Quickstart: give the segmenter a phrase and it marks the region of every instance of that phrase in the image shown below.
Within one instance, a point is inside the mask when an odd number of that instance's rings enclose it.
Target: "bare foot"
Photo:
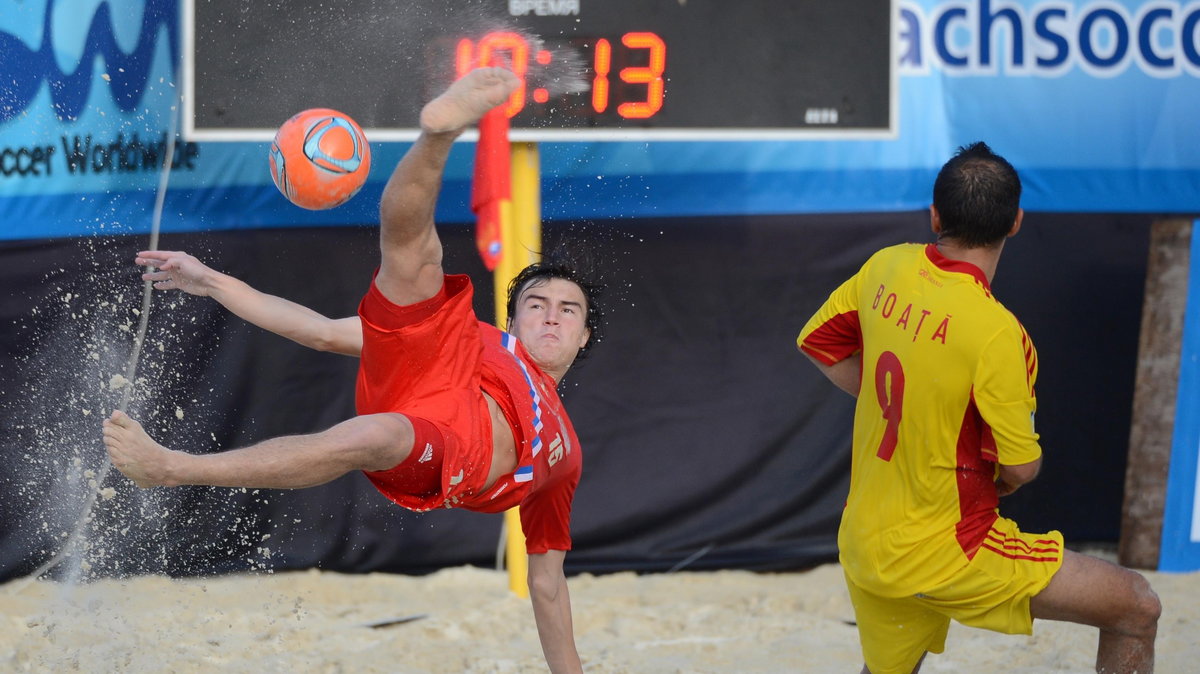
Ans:
[[[475,123],[488,111],[505,102],[520,85],[520,80],[508,69],[497,67],[475,69],[456,81],[444,92],[424,107],[420,116],[420,123],[423,131],[431,133],[444,133],[460,131]]]
[[[168,486],[167,471],[167,464],[173,452],[158,444],[149,437],[138,422],[122,412],[118,410],[103,422],[103,437],[110,459],[115,467],[134,482],[139,487]]]

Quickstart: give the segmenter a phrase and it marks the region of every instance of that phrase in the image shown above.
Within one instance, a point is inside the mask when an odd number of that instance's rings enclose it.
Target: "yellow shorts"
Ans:
[[[999,517],[974,557],[959,573],[937,586],[928,588],[912,596],[888,598],[870,593],[857,586],[847,577],[848,592],[854,606],[865,663],[872,674],[909,674],[926,652],[943,653],[950,618],[966,625],[1009,634],[1032,634],[1030,599],[1044,589],[1062,564],[1063,538],[1058,531],[1041,534],[1023,534],[1012,520]]]

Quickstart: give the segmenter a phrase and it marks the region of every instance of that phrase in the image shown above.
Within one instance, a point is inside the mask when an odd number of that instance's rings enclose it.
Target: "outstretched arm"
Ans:
[[[547,665],[553,674],[575,673],[582,672],[582,666],[575,646],[570,601],[563,566],[565,551],[551,550],[543,554],[530,554],[528,561],[528,578],[534,614],[540,640]]]
[[[196,258],[183,252],[169,251],[142,251],[135,259],[136,264],[155,268],[141,275],[143,279],[153,281],[155,289],[164,290],[177,289],[194,295],[211,297],[236,315],[253,324],[316,350],[359,356],[362,348],[361,322],[357,316],[338,319],[331,319],[294,302],[258,291],[240,280],[207,267]]]

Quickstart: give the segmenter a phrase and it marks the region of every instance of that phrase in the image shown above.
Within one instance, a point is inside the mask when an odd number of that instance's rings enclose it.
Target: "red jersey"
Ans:
[[[500,512],[518,504],[528,552],[539,553],[552,549],[570,550],[569,520],[573,498],[582,470],[580,444],[569,418],[557,394],[555,380],[538,368],[521,343],[513,336],[483,322],[478,322],[484,347],[482,390],[498,402],[513,431],[517,449],[518,467],[511,475],[502,477],[487,491],[460,503],[463,508],[483,512]]]
[[[440,493],[416,495],[401,492],[388,478],[387,471],[365,473],[380,491],[399,504],[414,511],[450,506],[483,512],[499,512],[519,504],[529,554],[570,549],[569,519],[574,493],[583,467],[579,441],[557,394],[554,379],[540,370],[516,338],[476,319],[472,309],[473,289],[466,275],[446,275],[442,294],[412,307],[400,307],[387,300],[373,283],[358,309],[363,327],[363,345],[356,392],[358,414],[393,412],[423,418],[438,425],[446,439]],[[497,402],[514,435],[518,468],[483,492],[492,456],[491,420],[484,397],[485,392]]]

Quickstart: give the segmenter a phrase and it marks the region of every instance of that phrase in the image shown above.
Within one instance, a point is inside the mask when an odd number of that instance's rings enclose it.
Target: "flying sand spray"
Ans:
[[[82,511],[65,543],[54,556],[21,581],[12,586],[12,593],[19,592],[31,582],[57,567],[79,548],[85,527],[90,520],[101,487],[113,467],[106,455],[102,467],[94,480],[95,488],[90,490]],[[133,348],[121,380],[117,380],[123,391],[117,410],[125,412],[132,398],[138,365],[147,331],[153,288],[152,281],[143,281],[143,293],[138,328],[135,335]],[[177,120],[179,98],[177,96],[170,119],[166,146],[156,194],[156,199],[152,216],[148,250],[157,250],[162,215],[176,143]]]

